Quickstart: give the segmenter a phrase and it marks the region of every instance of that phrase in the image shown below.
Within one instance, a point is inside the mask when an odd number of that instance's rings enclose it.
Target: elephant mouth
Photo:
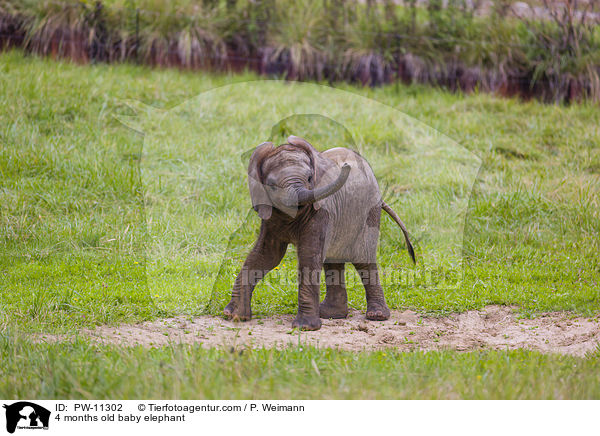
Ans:
[[[336,180],[324,186],[313,189],[308,189],[303,187],[293,191],[285,198],[283,202],[284,206],[291,208],[307,205],[323,199],[337,192],[344,185],[348,178],[351,168],[348,164],[344,164]]]

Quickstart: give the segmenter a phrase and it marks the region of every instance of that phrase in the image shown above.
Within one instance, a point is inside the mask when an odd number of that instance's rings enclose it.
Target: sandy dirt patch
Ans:
[[[480,311],[470,311],[445,317],[433,317],[421,316],[411,311],[392,311],[391,319],[381,322],[367,321],[363,312],[352,310],[348,319],[340,320],[323,320],[323,327],[317,332],[300,332],[291,329],[292,315],[282,315],[253,320],[243,323],[236,323],[212,316],[168,318],[134,325],[104,326],[81,332],[98,342],[131,346],[138,345],[154,347],[175,343],[200,344],[205,347],[242,347],[259,348],[283,347],[290,344],[306,344],[355,351],[393,348],[401,351],[450,349],[460,351],[487,349],[501,350],[522,348],[548,353],[570,354],[580,356],[598,349],[600,341],[600,317],[583,318],[560,312],[543,314],[533,319],[519,319],[515,314],[513,308],[504,306],[489,306]],[[36,340],[52,342],[67,338],[41,334]]]

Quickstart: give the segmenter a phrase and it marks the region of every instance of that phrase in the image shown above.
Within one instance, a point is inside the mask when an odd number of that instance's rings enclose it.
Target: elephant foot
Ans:
[[[292,323],[292,328],[297,328],[301,330],[306,330],[310,331],[319,330],[322,324],[320,318],[316,316],[310,316],[298,314]]]
[[[223,312],[224,316],[228,319],[235,321],[247,321],[251,319],[252,315],[250,309],[245,310],[239,309],[234,302],[230,302],[225,308]]]
[[[319,309],[319,314],[320,318],[327,319],[342,319],[347,317],[348,311],[347,304],[341,305],[331,305],[325,301],[320,304]]]
[[[370,320],[381,321],[386,320],[390,318],[390,311],[385,303],[373,303],[367,305],[366,319]]]

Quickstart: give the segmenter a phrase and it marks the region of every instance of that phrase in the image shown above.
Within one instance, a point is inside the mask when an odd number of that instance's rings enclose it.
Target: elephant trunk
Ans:
[[[335,193],[343,186],[347,179],[351,168],[346,162],[342,168],[338,178],[330,184],[314,189],[301,189],[298,193],[298,205],[306,205],[323,199]]]

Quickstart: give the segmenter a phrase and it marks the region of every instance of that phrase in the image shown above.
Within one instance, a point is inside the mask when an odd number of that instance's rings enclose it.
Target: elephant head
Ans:
[[[338,191],[347,180],[351,167],[345,164],[340,170],[336,165],[324,158],[305,140],[294,136],[290,136],[287,143],[276,147],[270,142],[263,143],[256,148],[251,157],[248,169],[248,179],[252,205],[262,219],[266,220],[271,217],[273,207],[295,218],[300,207],[311,203],[316,210],[320,208],[322,200]],[[336,175],[332,181],[332,173]]]

